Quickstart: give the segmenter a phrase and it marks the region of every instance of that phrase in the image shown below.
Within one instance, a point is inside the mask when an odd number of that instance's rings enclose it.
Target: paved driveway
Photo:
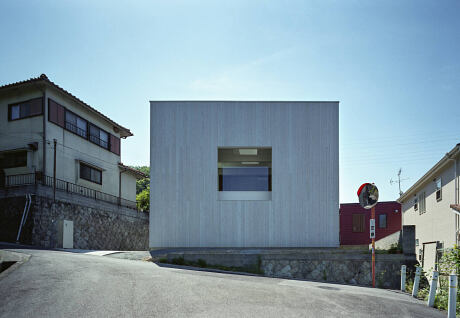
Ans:
[[[59,251],[15,249],[15,252],[31,254],[30,259],[0,279],[0,317],[445,317],[446,315],[434,309],[426,307],[423,303],[408,296],[394,291],[312,282],[257,277],[160,267],[150,262],[137,261]]]

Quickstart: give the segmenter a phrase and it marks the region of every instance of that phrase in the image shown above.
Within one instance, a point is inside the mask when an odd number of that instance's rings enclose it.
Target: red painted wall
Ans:
[[[340,245],[353,245],[370,244],[371,240],[369,237],[369,222],[371,214],[371,210],[367,210],[361,207],[359,203],[349,203],[345,204],[340,204]],[[375,206],[376,232],[376,241],[396,232],[402,229],[401,210],[401,206],[398,202],[392,201],[387,202],[380,202]],[[359,214],[364,212],[365,216],[364,226],[365,225],[364,232],[357,233],[352,231],[353,223],[353,214]],[[379,228],[379,214],[387,214],[387,228]],[[398,209],[397,213],[393,212]]]

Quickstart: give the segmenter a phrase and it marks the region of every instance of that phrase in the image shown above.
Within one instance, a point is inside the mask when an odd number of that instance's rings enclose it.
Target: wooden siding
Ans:
[[[367,210],[361,207],[360,203],[349,203],[345,204],[340,204],[340,245],[365,245],[371,243],[369,232],[369,227],[371,210]],[[378,202],[375,207],[376,229],[376,240],[379,240],[401,230],[402,228],[401,204],[394,201],[387,202]],[[364,215],[362,232],[357,231],[355,219],[359,215]],[[380,228],[379,219],[379,215],[386,214],[386,228]],[[394,210],[398,210],[397,214]]]
[[[338,134],[338,102],[210,102],[151,102],[151,148],[150,247],[330,247],[339,245]],[[217,187],[218,178],[217,165],[218,147],[229,147],[233,146],[272,147],[272,199],[268,201],[219,201]]]

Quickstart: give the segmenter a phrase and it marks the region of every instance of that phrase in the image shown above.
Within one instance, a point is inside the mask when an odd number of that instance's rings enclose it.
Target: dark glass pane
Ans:
[[[91,169],[91,179],[92,181],[100,184],[101,182],[101,171],[95,169]]]
[[[66,111],[65,114],[65,118],[66,122],[68,122],[74,125],[75,127],[77,123],[77,116],[72,113],[68,111]]]
[[[222,170],[222,191],[269,191],[269,167],[223,167]]]
[[[80,178],[86,179],[87,180],[91,180],[91,168],[85,165],[81,164],[80,167]]]
[[[14,105],[12,106],[11,107],[11,120],[19,119],[20,117],[20,106],[18,105]]]
[[[30,114],[30,104],[26,103],[28,104],[21,104],[20,107],[20,117],[23,118],[28,117]]]
[[[384,213],[383,215],[379,215],[379,227],[382,228],[386,228],[386,216]]]
[[[108,148],[108,134],[104,131],[100,130],[100,145],[105,148]]]
[[[87,128],[87,124],[86,120],[84,120],[79,117],[77,117],[77,134],[78,134],[83,137],[86,138],[87,133],[86,132]]]
[[[90,125],[90,140],[95,143],[98,144],[99,144],[99,128],[96,127],[92,125]]]
[[[22,151],[20,152],[14,152],[10,153],[0,154],[0,168],[3,169],[20,167],[24,167],[27,166],[27,153],[26,151]]]

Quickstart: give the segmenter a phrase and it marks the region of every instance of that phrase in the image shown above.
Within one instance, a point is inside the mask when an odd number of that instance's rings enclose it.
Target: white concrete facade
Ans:
[[[339,223],[338,102],[232,102],[210,101],[151,101],[151,148],[150,247],[339,247]],[[219,200],[218,177],[218,149],[227,147],[271,147],[272,190],[267,198]]]
[[[0,153],[5,153],[20,149],[27,150],[27,166],[2,169],[5,176],[41,172],[52,178],[54,165],[54,140],[57,140],[56,155],[56,178],[68,182],[96,190],[118,197],[120,193],[120,178],[121,180],[121,198],[136,202],[136,179],[138,175],[120,166],[121,160],[119,155],[92,142],[54,123],[49,120],[49,100],[54,101],[85,120],[95,125],[118,138],[132,135],[128,130],[111,122],[106,117],[87,107],[75,97],[57,88],[46,79],[37,78],[31,83],[18,84],[13,87],[0,87]],[[43,113],[37,116],[23,118],[16,120],[9,120],[9,105],[26,101],[33,98],[41,98],[43,105]],[[80,162],[86,163],[102,171],[102,183],[100,184],[80,178]],[[27,145],[35,142],[39,145],[36,151]]]
[[[408,190],[397,200],[402,204],[403,220],[403,225],[415,225],[416,249],[417,258],[423,265],[426,271],[433,267],[436,260],[435,249],[446,248],[451,248],[459,242],[459,216],[450,206],[454,204],[458,204],[459,196],[459,180],[460,164],[459,145],[457,145]],[[441,198],[436,198],[436,181],[441,179]],[[425,196],[425,209],[419,199]]]

